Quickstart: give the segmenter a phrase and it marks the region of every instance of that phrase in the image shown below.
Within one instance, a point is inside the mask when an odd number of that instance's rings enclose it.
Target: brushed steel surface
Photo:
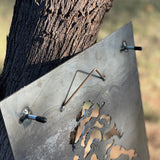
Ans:
[[[41,78],[20,90],[0,103],[0,107],[2,112],[15,160],[72,160],[75,153],[72,152],[72,147],[69,143],[71,130],[72,132],[77,125],[76,116],[80,111],[83,103],[89,100],[95,104],[105,102],[105,104],[101,110],[103,114],[110,115],[112,119],[111,124],[116,123],[116,128],[120,130],[123,136],[120,139],[114,136],[111,138],[115,141],[114,143],[128,149],[135,149],[138,156],[133,159],[136,160],[149,160],[143,113],[138,76],[137,66],[135,52],[130,50],[126,52],[120,52],[121,44],[125,40],[129,46],[134,46],[132,24],[129,23],[108,36],[100,42],[64,63]],[[91,77],[70,102],[66,106],[63,112],[60,112],[60,108],[68,91],[70,84],[77,70],[81,70],[90,73],[96,67],[105,77],[105,81],[94,77]],[[35,121],[27,121],[21,125],[19,122],[19,116],[25,106],[29,106],[33,114],[47,117],[47,123],[43,124]],[[70,96],[85,78],[86,74],[78,73],[72,86]],[[124,159],[124,155],[118,158],[119,160]],[[101,148],[96,152],[101,152]]]

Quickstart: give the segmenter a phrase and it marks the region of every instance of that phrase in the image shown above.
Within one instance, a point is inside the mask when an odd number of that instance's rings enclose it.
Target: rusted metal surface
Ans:
[[[132,27],[131,22],[107,37],[103,40],[92,47],[81,53],[31,84],[27,86],[8,98],[1,102],[0,105],[15,159],[16,160],[71,160],[82,159],[101,160],[105,159],[109,160],[110,158],[120,160],[124,159],[141,160],[149,160],[148,150],[145,129],[143,112],[139,85],[136,58],[134,50],[124,51],[120,52],[121,44],[125,40],[129,46],[134,46]],[[60,108],[63,102],[77,69],[88,73],[96,67],[105,77],[105,82],[92,76],[88,81],[67,105],[63,112],[60,112]],[[23,109],[28,106],[31,110],[33,114],[43,116],[47,118],[47,123],[43,124],[32,120],[25,120],[22,125],[19,122],[20,115]],[[78,73],[70,90],[70,96],[86,77],[86,74]],[[77,125],[83,127],[83,132],[79,131],[80,137],[77,133],[78,129],[74,132],[76,136],[72,141],[72,145],[70,144],[71,134]],[[83,102],[90,101],[93,105],[89,108],[85,109],[86,113],[84,115]],[[80,118],[76,121],[78,113]],[[98,114],[94,111],[98,109]],[[79,137],[76,142],[76,137]]]

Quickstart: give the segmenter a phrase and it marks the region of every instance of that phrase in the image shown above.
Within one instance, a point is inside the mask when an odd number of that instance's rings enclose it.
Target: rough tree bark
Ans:
[[[1,100],[10,95],[19,89],[30,83],[43,75],[65,61],[72,56],[78,53],[91,46],[96,42],[97,38],[97,34],[101,23],[105,13],[111,9],[113,0],[26,0],[16,0],[12,22],[9,35],[7,38],[7,49],[3,72],[0,77],[0,100]],[[0,159],[5,160],[12,160],[13,158],[3,121],[1,113],[0,116]]]

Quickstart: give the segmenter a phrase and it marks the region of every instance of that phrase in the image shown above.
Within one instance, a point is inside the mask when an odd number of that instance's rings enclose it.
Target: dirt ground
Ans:
[[[145,124],[146,122],[145,126],[146,124],[146,130],[147,134],[148,144],[150,156],[150,160],[156,160],[160,160],[160,123],[158,126],[157,123],[146,121]],[[158,156],[158,159],[157,158]]]

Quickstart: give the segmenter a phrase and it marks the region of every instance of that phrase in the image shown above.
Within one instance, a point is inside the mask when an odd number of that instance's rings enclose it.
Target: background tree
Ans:
[[[96,43],[98,31],[103,18],[106,12],[110,10],[112,6],[113,0],[29,0],[16,0],[12,22],[9,35],[7,38],[7,49],[3,72],[0,77],[0,101],[21,88],[35,80],[54,68],[61,64],[65,61],[71,57]],[[0,113],[0,159],[5,160],[10,160],[14,159],[11,150],[7,136],[3,120]]]

